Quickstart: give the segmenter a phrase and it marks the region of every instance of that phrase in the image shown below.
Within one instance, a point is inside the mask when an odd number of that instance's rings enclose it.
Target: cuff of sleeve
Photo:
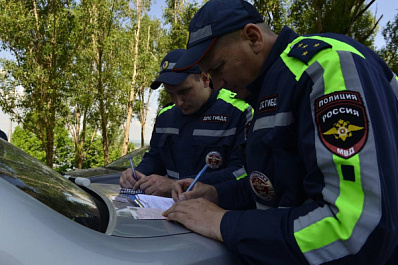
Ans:
[[[238,228],[240,220],[244,212],[245,211],[227,211],[224,215],[221,221],[220,228],[221,233],[224,243],[228,250],[232,253],[238,253],[238,243],[235,238],[236,232]]]

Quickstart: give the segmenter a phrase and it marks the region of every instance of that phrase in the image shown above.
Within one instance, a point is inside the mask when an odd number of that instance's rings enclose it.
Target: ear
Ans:
[[[264,36],[262,30],[255,24],[247,24],[243,29],[242,31],[243,37],[249,41],[254,53],[257,54],[261,52],[262,52],[264,45]]]
[[[201,80],[203,81],[204,85],[204,87],[207,87],[205,88],[209,87],[210,82],[210,78],[207,73],[202,72],[201,75]]]

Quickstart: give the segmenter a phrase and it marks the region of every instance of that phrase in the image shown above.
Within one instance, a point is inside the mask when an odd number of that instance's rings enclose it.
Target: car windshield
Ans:
[[[106,166],[107,168],[120,169],[125,169],[130,167],[130,164],[129,157],[132,157],[134,165],[138,165],[141,161],[144,155],[147,151],[149,147],[147,146],[145,146],[135,150],[128,154],[112,162]]]
[[[0,140],[0,177],[31,196],[45,204],[54,210],[71,219],[83,224],[96,230],[100,230],[100,213],[93,198],[87,193],[70,181],[38,160],[29,155],[6,141]]]

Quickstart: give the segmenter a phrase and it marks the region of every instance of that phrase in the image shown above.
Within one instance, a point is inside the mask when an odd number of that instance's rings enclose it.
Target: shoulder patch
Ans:
[[[340,91],[323,96],[315,100],[316,121],[319,135],[321,141],[327,149],[338,156],[346,159],[351,157],[358,153],[366,143],[368,132],[368,120],[363,102],[359,93],[352,91]]]
[[[289,57],[293,57],[298,59],[303,62],[303,63],[308,64],[309,60],[314,57],[314,55],[321,51],[325,49],[332,48],[332,45],[329,44],[323,41],[315,39],[303,39],[294,45],[288,54]]]

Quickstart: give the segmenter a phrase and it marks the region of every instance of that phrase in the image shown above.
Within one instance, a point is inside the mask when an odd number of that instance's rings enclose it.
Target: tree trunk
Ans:
[[[134,55],[133,74],[132,78],[130,91],[130,95],[127,108],[127,116],[125,129],[123,142],[121,156],[127,154],[129,141],[129,134],[133,109],[135,98],[137,93],[135,88],[136,86],[137,72],[138,56],[138,52],[140,35],[140,31],[142,14],[142,0],[137,0],[136,4],[137,12],[137,27],[135,36],[134,51]]]

